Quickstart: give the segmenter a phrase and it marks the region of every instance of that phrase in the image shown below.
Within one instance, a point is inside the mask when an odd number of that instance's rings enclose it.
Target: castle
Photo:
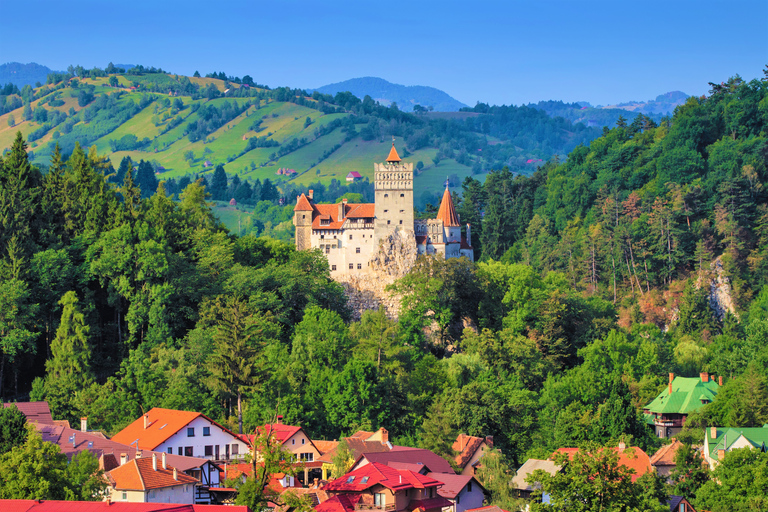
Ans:
[[[377,253],[380,242],[388,237],[396,230],[401,230],[414,238],[418,253],[453,258],[465,256],[473,260],[470,225],[466,225],[466,236],[462,235],[460,222],[450,193],[446,187],[436,219],[414,220],[413,209],[413,163],[402,163],[393,143],[385,163],[376,163],[374,177],[375,203],[349,204],[345,198],[339,204],[314,204],[312,190],[298,196],[293,219],[296,229],[295,240],[297,250],[318,248],[327,256],[332,275],[345,274],[367,271],[372,257]]]

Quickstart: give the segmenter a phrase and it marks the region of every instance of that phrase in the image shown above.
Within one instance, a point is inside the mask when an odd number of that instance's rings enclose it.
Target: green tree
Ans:
[[[692,502],[694,502],[698,490],[709,481],[710,477],[709,470],[698,451],[689,444],[682,444],[677,450],[674,459],[675,467],[670,476],[673,483],[673,494],[682,496]]]
[[[26,417],[18,408],[14,403],[8,407],[4,407],[0,409],[0,455],[4,454],[19,446],[24,444],[28,435],[28,431],[26,427]]]
[[[765,492],[768,487],[768,454],[752,448],[742,448],[728,451],[712,473],[712,479],[699,488],[694,505],[699,509],[706,509],[717,512],[764,510],[768,509],[768,497]]]
[[[223,165],[219,164],[215,168],[211,182],[210,192],[214,200],[227,200],[226,194],[228,186],[227,176]]]
[[[341,439],[333,453],[332,460],[333,467],[329,479],[335,479],[340,478],[350,470],[355,461],[353,452],[350,449],[346,439]]]
[[[510,467],[502,452],[494,448],[484,454],[482,460],[482,464],[478,466],[475,476],[478,480],[489,493],[490,495],[488,500],[490,505],[495,505],[505,510],[518,510],[524,504],[513,496],[513,490],[511,486],[511,480],[516,474]]]

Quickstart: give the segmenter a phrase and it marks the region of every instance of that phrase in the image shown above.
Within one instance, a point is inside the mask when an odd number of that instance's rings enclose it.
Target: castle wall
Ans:
[[[294,225],[296,226],[295,233],[295,241],[297,250],[307,250],[313,247],[311,240],[311,235],[312,211],[299,211],[294,213]]]
[[[340,274],[366,272],[369,268],[369,261],[375,249],[374,238],[374,231],[370,223],[360,227],[355,226],[348,221],[342,230],[313,230],[311,236],[311,247],[318,247],[327,257],[332,276]]]

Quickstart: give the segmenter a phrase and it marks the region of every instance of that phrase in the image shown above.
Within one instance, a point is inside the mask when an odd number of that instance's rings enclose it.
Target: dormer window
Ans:
[[[347,483],[353,483],[355,476],[351,476],[347,478]]]
[[[362,484],[364,484],[368,482],[369,478],[368,476],[364,476],[361,481]]]

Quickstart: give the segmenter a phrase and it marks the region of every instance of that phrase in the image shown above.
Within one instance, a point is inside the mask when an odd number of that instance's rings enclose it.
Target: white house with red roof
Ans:
[[[414,220],[413,203],[413,164],[402,162],[393,144],[385,163],[374,163],[374,177],[375,203],[349,204],[345,198],[338,204],[314,204],[312,190],[297,197],[293,221],[296,228],[295,237],[297,250],[319,249],[327,256],[332,276],[365,272],[369,270],[371,260],[377,252],[380,242],[399,230],[415,241],[419,254],[429,254],[446,258],[465,256],[473,260],[470,226],[466,225],[466,235],[461,234],[461,225],[450,192],[446,189],[437,217],[429,220]]]
[[[224,460],[240,459],[249,453],[249,445],[236,434],[199,412],[154,408],[112,437],[113,441],[136,448],[213,460]]]
[[[195,503],[195,488],[200,482],[196,479],[179,471],[168,464],[164,453],[159,457],[153,454],[151,458],[144,458],[134,459],[120,466],[105,474],[109,483],[108,490],[110,500],[117,502],[143,502],[191,504]]]
[[[331,498],[315,507],[318,512],[351,512],[355,510],[374,510],[420,512],[440,512],[443,508],[451,506],[451,502],[439,495],[438,490],[443,484],[443,482],[411,470],[399,469],[379,463],[373,462],[352,471],[340,478],[327,483],[323,489]]]

